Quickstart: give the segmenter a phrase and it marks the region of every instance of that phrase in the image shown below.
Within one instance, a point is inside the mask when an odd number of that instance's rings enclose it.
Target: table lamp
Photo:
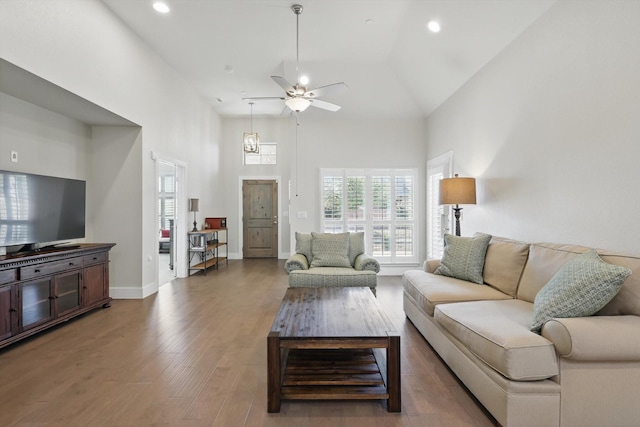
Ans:
[[[191,198],[190,200],[189,198],[189,211],[194,213],[193,232],[197,232],[196,212],[197,213],[199,209],[199,199],[195,198]]]

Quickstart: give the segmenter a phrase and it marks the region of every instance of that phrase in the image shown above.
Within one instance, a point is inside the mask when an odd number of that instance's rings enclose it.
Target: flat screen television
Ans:
[[[86,181],[0,170],[0,246],[11,247],[22,245],[18,250],[33,250],[44,244],[85,237]]]

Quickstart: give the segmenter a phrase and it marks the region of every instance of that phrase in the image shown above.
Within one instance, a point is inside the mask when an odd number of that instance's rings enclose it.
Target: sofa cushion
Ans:
[[[354,266],[355,261],[357,257],[365,252],[365,247],[364,232],[350,232],[349,237],[349,243],[348,256],[351,266]]]
[[[403,287],[405,292],[414,299],[429,316],[434,316],[435,305],[466,301],[489,300],[500,300],[511,299],[513,298],[499,291],[488,286],[478,286],[477,284],[450,277],[437,275],[418,270],[408,270],[403,275]]]
[[[598,250],[598,253],[603,261],[612,264],[623,266],[630,269],[632,273],[625,281],[620,290],[612,300],[601,310],[596,314],[605,316],[618,315],[631,315],[640,316],[640,255],[630,255],[612,251]]]
[[[319,233],[311,232],[312,237],[311,248],[312,256],[311,267],[338,267],[351,268],[351,264],[348,257],[349,245],[349,233]]]
[[[445,246],[444,253],[440,266],[436,269],[435,274],[458,278],[462,280],[467,280],[479,284],[483,284],[483,278],[482,274],[487,250],[491,235],[483,234],[472,237],[462,237],[445,234],[444,239]]]
[[[499,237],[493,236],[488,246],[484,265],[483,274],[484,282],[489,285],[515,298],[519,281],[526,263],[529,252],[529,244]]]
[[[593,315],[607,304],[617,293],[625,280],[632,272],[627,268],[606,263],[598,256],[595,250],[591,250],[583,254],[576,256],[564,265],[538,293],[534,302],[534,315],[531,327],[532,331],[539,332],[546,321],[556,317],[560,318],[581,317]]]
[[[305,233],[295,232],[296,244],[296,253],[304,255],[310,263],[312,260],[312,256],[311,245],[312,237],[310,233]]]
[[[585,252],[591,249],[583,246],[546,243],[530,244],[529,252],[529,256],[523,272],[517,292],[517,298],[533,303],[537,294],[542,288],[553,276],[558,271],[571,259],[577,255]]]
[[[507,300],[503,301],[480,301],[438,305],[435,310],[435,321],[470,351],[494,369],[509,379],[522,381],[546,379],[558,374],[559,370],[554,346],[549,340],[528,330],[533,314],[533,304],[519,300]]]

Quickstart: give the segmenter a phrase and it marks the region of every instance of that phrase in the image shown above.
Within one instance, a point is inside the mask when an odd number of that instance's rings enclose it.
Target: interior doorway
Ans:
[[[158,286],[168,283],[177,277],[185,277],[186,240],[179,237],[185,234],[186,206],[186,198],[182,195],[187,194],[184,187],[186,180],[186,165],[176,160],[153,153],[156,163],[156,180],[157,184],[156,191],[157,208],[154,214],[154,221],[156,225],[156,244],[157,250],[156,265]]]
[[[175,164],[165,160],[160,159],[158,162],[159,176],[158,185],[158,217],[157,221],[159,225],[158,248],[158,282],[160,286],[169,282],[175,278],[177,269],[175,265],[176,259],[175,237],[176,235],[176,202],[178,198],[177,189],[177,168]]]
[[[242,181],[242,214],[243,258],[278,258],[278,181],[271,179],[252,179]]]

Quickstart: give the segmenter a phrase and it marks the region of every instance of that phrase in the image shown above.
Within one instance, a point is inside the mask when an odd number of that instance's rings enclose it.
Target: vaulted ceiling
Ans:
[[[309,75],[309,88],[345,81],[350,90],[324,99],[343,106],[337,113],[309,107],[303,114],[349,118],[409,118],[426,117],[431,113],[547,10],[556,0],[208,0],[165,0],[171,11],[162,15],[152,8],[153,0],[101,0],[208,101],[216,112],[224,117],[248,115],[251,109],[243,97],[280,96],[285,93],[269,76],[280,75],[293,84],[296,80],[296,17],[290,6],[297,2],[305,8],[299,18],[299,73]],[[255,101],[253,112],[257,115],[280,115],[285,104],[280,100]],[[442,27],[439,33],[428,32],[426,23],[436,19]]]

